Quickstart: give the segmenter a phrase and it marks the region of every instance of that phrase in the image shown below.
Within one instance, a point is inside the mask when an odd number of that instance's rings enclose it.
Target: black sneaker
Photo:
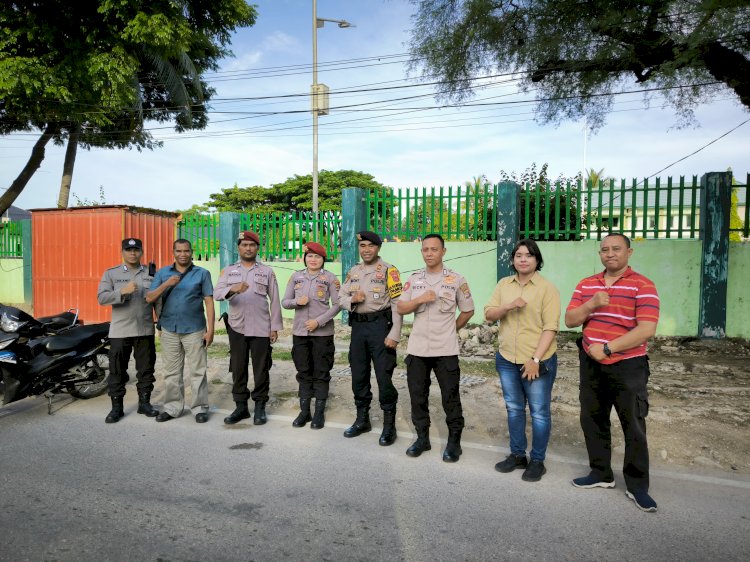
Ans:
[[[629,499],[633,500],[638,508],[645,512],[657,512],[657,504],[646,491],[638,490],[627,490],[625,494]]]
[[[539,481],[546,472],[546,469],[542,461],[531,460],[527,467],[522,476],[522,480],[529,482],[535,482]]]
[[[591,472],[588,476],[576,478],[572,482],[573,486],[580,488],[614,488],[615,484],[614,480],[605,480],[598,476],[592,473]]]
[[[525,468],[529,465],[526,456],[517,456],[511,453],[505,460],[498,462],[495,466],[495,470],[502,473],[508,473],[518,468]]]

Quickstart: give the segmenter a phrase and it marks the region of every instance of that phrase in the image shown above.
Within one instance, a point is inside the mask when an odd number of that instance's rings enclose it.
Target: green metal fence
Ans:
[[[419,239],[429,233],[439,233],[447,240],[496,240],[496,205],[498,185],[486,184],[477,189],[461,187],[408,189],[397,192],[372,191],[367,193],[368,229],[379,233],[384,240],[395,241],[411,241]]]
[[[341,250],[341,241],[342,216],[340,211],[328,211],[319,213],[305,212],[296,212],[248,213],[240,216],[240,230],[250,230],[258,233],[261,239],[261,248],[259,252],[260,258],[268,261],[279,260],[293,261],[302,258],[303,254],[302,248],[305,243],[311,241],[319,242],[326,248],[329,260],[337,260]]]
[[[587,185],[582,197],[584,211],[581,221],[581,234],[583,238],[599,239],[609,231],[623,232],[632,238],[657,238],[692,239],[700,237],[700,208],[701,188],[698,176],[693,176],[689,182],[682,176],[676,181],[669,176],[665,182],[660,178],[629,182],[610,180],[600,182],[599,186]],[[744,184],[734,183],[732,191],[734,219],[729,232],[734,232],[736,240],[741,236],[747,238],[750,225],[748,219],[747,180]]]
[[[220,219],[220,214],[186,214],[178,223],[178,238],[190,240],[193,246],[194,256],[198,259],[209,259],[218,256],[220,243],[219,229]]]
[[[657,238],[692,239],[700,237],[700,207],[701,187],[697,175],[687,180],[684,176],[677,179],[608,180],[582,186],[580,182],[559,182],[542,185],[524,185],[520,187],[521,236],[542,240],[600,239],[611,231],[623,232],[633,238]],[[497,218],[496,207],[499,185],[486,184],[478,187],[425,188],[367,192],[368,227],[389,241],[414,241],[432,232],[439,233],[447,240],[497,240]],[[327,249],[330,259],[337,259],[341,250],[342,217],[340,210],[319,213],[301,212],[248,213],[240,215],[240,229],[257,231],[262,239],[259,255],[265,260],[295,260],[302,257],[302,245],[308,241],[320,241]],[[219,214],[207,215],[186,215],[179,224],[179,235],[193,242],[196,254],[209,258],[219,255]],[[747,203],[749,174],[743,184],[733,180],[730,240],[747,239],[750,235],[750,207]]]
[[[19,221],[10,221],[6,222],[0,222],[0,258],[23,258],[23,240],[22,223]]]

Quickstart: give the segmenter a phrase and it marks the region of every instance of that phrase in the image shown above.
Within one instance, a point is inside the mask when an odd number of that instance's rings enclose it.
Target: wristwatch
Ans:
[[[540,359],[534,356],[532,356],[531,360],[537,364],[541,363],[540,362]]]
[[[603,346],[603,351],[606,356],[609,357],[611,356],[612,352],[609,347],[607,342]]]

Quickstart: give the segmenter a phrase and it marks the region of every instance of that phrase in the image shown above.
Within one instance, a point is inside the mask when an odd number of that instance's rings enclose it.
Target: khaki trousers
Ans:
[[[163,329],[161,333],[161,349],[164,368],[164,381],[165,389],[163,410],[173,417],[177,417],[182,414],[185,403],[185,398],[183,374],[185,371],[191,383],[192,401],[190,406],[192,413],[208,412],[207,359],[207,351],[203,344],[204,330],[186,334],[173,333]]]

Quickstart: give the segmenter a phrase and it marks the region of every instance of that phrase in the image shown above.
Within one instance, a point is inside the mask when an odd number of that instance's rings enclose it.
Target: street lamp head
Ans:
[[[325,18],[316,18],[316,28],[320,28],[324,27],[325,22],[336,23],[339,28],[349,28],[356,27],[355,25],[345,20],[341,20]]]

